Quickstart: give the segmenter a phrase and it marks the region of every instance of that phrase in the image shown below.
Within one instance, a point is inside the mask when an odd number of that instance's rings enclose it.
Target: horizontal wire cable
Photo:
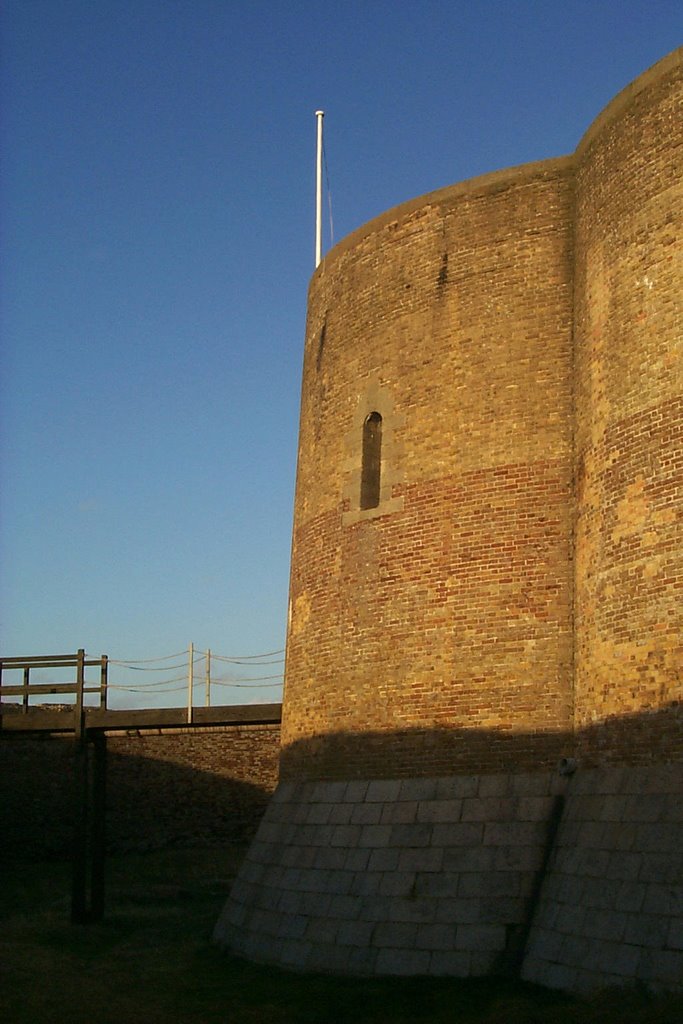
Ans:
[[[277,687],[279,683],[253,683],[226,681],[217,681],[216,685],[226,687],[256,689],[263,689]],[[146,693],[145,689],[138,687],[130,687],[115,685],[110,689],[132,693]],[[178,686],[165,689],[154,690],[155,694],[185,692],[185,686]]]
[[[256,682],[257,679],[282,679],[284,675],[280,672],[273,676],[237,676],[232,679],[228,676],[221,676],[211,677],[211,686],[215,683],[251,683]]]
[[[222,681],[215,684],[220,686],[238,688],[259,689],[270,688],[278,686],[280,684],[274,683],[269,684],[263,683],[252,684],[237,682],[226,682]]]
[[[236,682],[255,682],[259,680],[283,680],[283,673],[278,673],[272,675],[249,677],[236,677],[232,680],[228,677],[209,677],[209,685],[218,684],[229,685]],[[152,690],[163,692],[160,688],[176,682],[190,683],[186,674],[174,678],[148,682],[141,682],[134,687],[137,693]],[[192,678],[193,686],[205,685],[207,681],[205,676],[197,675]],[[127,689],[131,688],[121,683],[108,683],[108,689]]]
[[[163,657],[134,660],[109,658],[108,662],[124,672],[163,672],[184,670],[182,675],[150,681],[135,680],[134,685],[126,685],[125,681],[108,683],[108,689],[125,693],[158,695],[184,692],[192,683],[192,688],[212,685],[242,689],[261,689],[281,686],[283,682],[283,673],[261,676],[211,677],[207,680],[201,670],[189,677],[190,672],[206,663],[208,657],[213,661],[257,669],[270,665],[284,664],[285,659],[276,656],[285,654],[285,648],[259,654],[232,656],[194,650],[194,656],[190,665],[187,649]],[[158,665],[159,662],[169,662],[184,656],[185,660],[172,665]]]
[[[181,662],[175,665],[156,667],[157,668],[142,666],[144,667],[139,667],[132,664],[128,664],[122,665],[117,662],[113,662],[119,667],[127,671],[154,672],[166,672],[172,670],[181,668],[185,663]],[[198,658],[193,661],[193,664],[198,664],[202,659]]]
[[[284,654],[285,650],[284,648],[279,650],[268,652],[262,654],[241,656],[228,656],[216,654],[211,650],[211,658],[218,660],[232,662],[236,662],[256,660],[276,656],[274,655]]]
[[[132,693],[145,693],[143,689],[135,687],[128,687],[116,685],[110,688],[114,690]],[[156,694],[184,692],[185,688],[182,686],[177,687],[173,687],[166,689],[160,689],[155,691]]]
[[[148,665],[160,661],[166,661],[187,656],[188,650],[161,658],[130,660],[108,658],[108,663],[132,670],[145,671],[168,671],[167,665],[156,668],[139,668],[138,666]],[[285,653],[285,648],[257,655],[231,656],[221,655],[209,650],[210,658],[233,663],[238,663],[252,661],[260,661],[264,664],[263,659],[269,658]],[[206,652],[195,650],[195,656],[192,664],[197,664],[206,659]],[[177,665],[171,667],[181,667]]]
[[[128,685],[133,685],[141,692],[144,690],[153,690],[159,687],[165,686],[171,683],[179,682],[183,682],[187,683],[188,679],[187,673],[182,675],[173,677],[168,679],[146,682],[128,681]],[[116,684],[108,684],[112,688],[116,688],[127,685],[124,682]]]
[[[258,668],[269,665],[273,665],[284,664],[285,659],[281,658],[256,662],[250,662],[233,659],[222,658],[218,660],[239,666]],[[213,661],[213,654],[210,659]]]
[[[142,659],[134,659],[122,660],[109,658],[108,661],[111,664],[126,665],[132,665],[148,663],[171,660],[172,659],[187,655],[188,651],[189,650],[185,649],[174,654],[154,658]]]

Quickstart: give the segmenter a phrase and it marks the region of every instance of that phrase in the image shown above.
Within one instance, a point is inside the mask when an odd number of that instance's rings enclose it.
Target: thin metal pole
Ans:
[[[318,267],[322,258],[322,155],[323,133],[323,124],[324,112],[318,109],[315,113],[317,121],[317,140],[316,163],[316,259],[315,266]]]
[[[187,718],[187,722],[191,725],[193,714],[193,688],[194,682],[193,673],[194,651],[194,644],[190,642],[189,649],[188,680]]]
[[[206,654],[206,679],[205,702],[206,707],[210,707],[210,697],[211,675],[210,676],[211,654],[210,649],[207,649]]]

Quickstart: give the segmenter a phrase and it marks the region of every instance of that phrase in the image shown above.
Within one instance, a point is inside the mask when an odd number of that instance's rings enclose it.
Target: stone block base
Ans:
[[[215,931],[216,941],[249,958],[304,969],[360,974],[427,974],[465,976],[487,974],[499,963],[524,916],[542,858],[553,799],[561,784],[559,777],[546,773],[535,775],[491,775],[422,779],[282,783],[274,794]]]
[[[639,981],[655,991],[683,990],[683,764],[673,764],[647,768],[625,767],[578,772],[570,784],[568,799],[527,948],[523,972],[525,979],[576,992]]]
[[[574,992],[639,980],[657,989],[683,989],[683,765],[662,767],[578,772],[568,780],[552,773],[457,776],[445,778],[282,783],[274,794],[215,930],[215,941],[250,959],[297,969],[353,974],[474,976],[520,968],[523,978]],[[549,861],[545,862],[556,798],[564,791],[564,809]]]

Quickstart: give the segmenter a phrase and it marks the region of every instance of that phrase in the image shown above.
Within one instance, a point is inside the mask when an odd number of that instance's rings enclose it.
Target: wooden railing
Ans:
[[[85,651],[81,648],[77,654],[0,658],[0,705],[5,697],[21,698],[21,710],[27,714],[33,698],[44,698],[49,695],[73,695],[75,699],[73,707],[74,717],[74,731],[78,737],[82,734],[84,725],[84,695],[95,693],[99,695],[99,709],[106,710],[107,702],[108,658],[105,654],[97,659],[86,658]],[[31,670],[60,669],[75,668],[75,677],[73,681],[61,682],[34,682],[31,678]],[[87,684],[86,669],[90,667],[99,667],[100,671],[98,684]],[[22,684],[8,684],[4,681],[6,674],[11,671],[22,671]]]
[[[72,781],[74,814],[73,819],[74,830],[72,868],[71,919],[75,924],[101,920],[104,912],[105,816],[106,771],[106,736],[102,730],[90,736],[86,726],[84,696],[93,693],[99,694],[99,707],[106,710],[108,658],[88,659],[81,648],[75,655],[55,655],[0,659],[0,722],[8,706],[2,702],[4,697],[21,697],[21,707],[9,713],[29,715],[31,698],[58,694],[75,696],[73,710],[74,768]],[[45,669],[56,670],[75,669],[75,679],[65,682],[33,682],[30,672]],[[99,684],[91,685],[86,684],[86,669],[95,666],[100,668]],[[6,684],[2,678],[8,671],[22,671],[22,684]]]

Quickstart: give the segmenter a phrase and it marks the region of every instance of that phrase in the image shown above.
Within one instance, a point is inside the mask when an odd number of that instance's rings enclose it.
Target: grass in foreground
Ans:
[[[108,863],[107,921],[98,925],[72,926],[68,923],[69,871],[67,864],[3,864],[0,891],[0,1019],[5,1024],[228,1024],[403,1024],[423,1021],[432,1024],[672,1024],[683,1024],[683,999],[652,1000],[643,992],[607,992],[589,1001],[574,1000],[540,988],[490,979],[468,981],[423,979],[347,979],[318,975],[299,975],[247,963],[212,947],[209,937],[242,852],[231,848],[186,850],[113,858]]]

